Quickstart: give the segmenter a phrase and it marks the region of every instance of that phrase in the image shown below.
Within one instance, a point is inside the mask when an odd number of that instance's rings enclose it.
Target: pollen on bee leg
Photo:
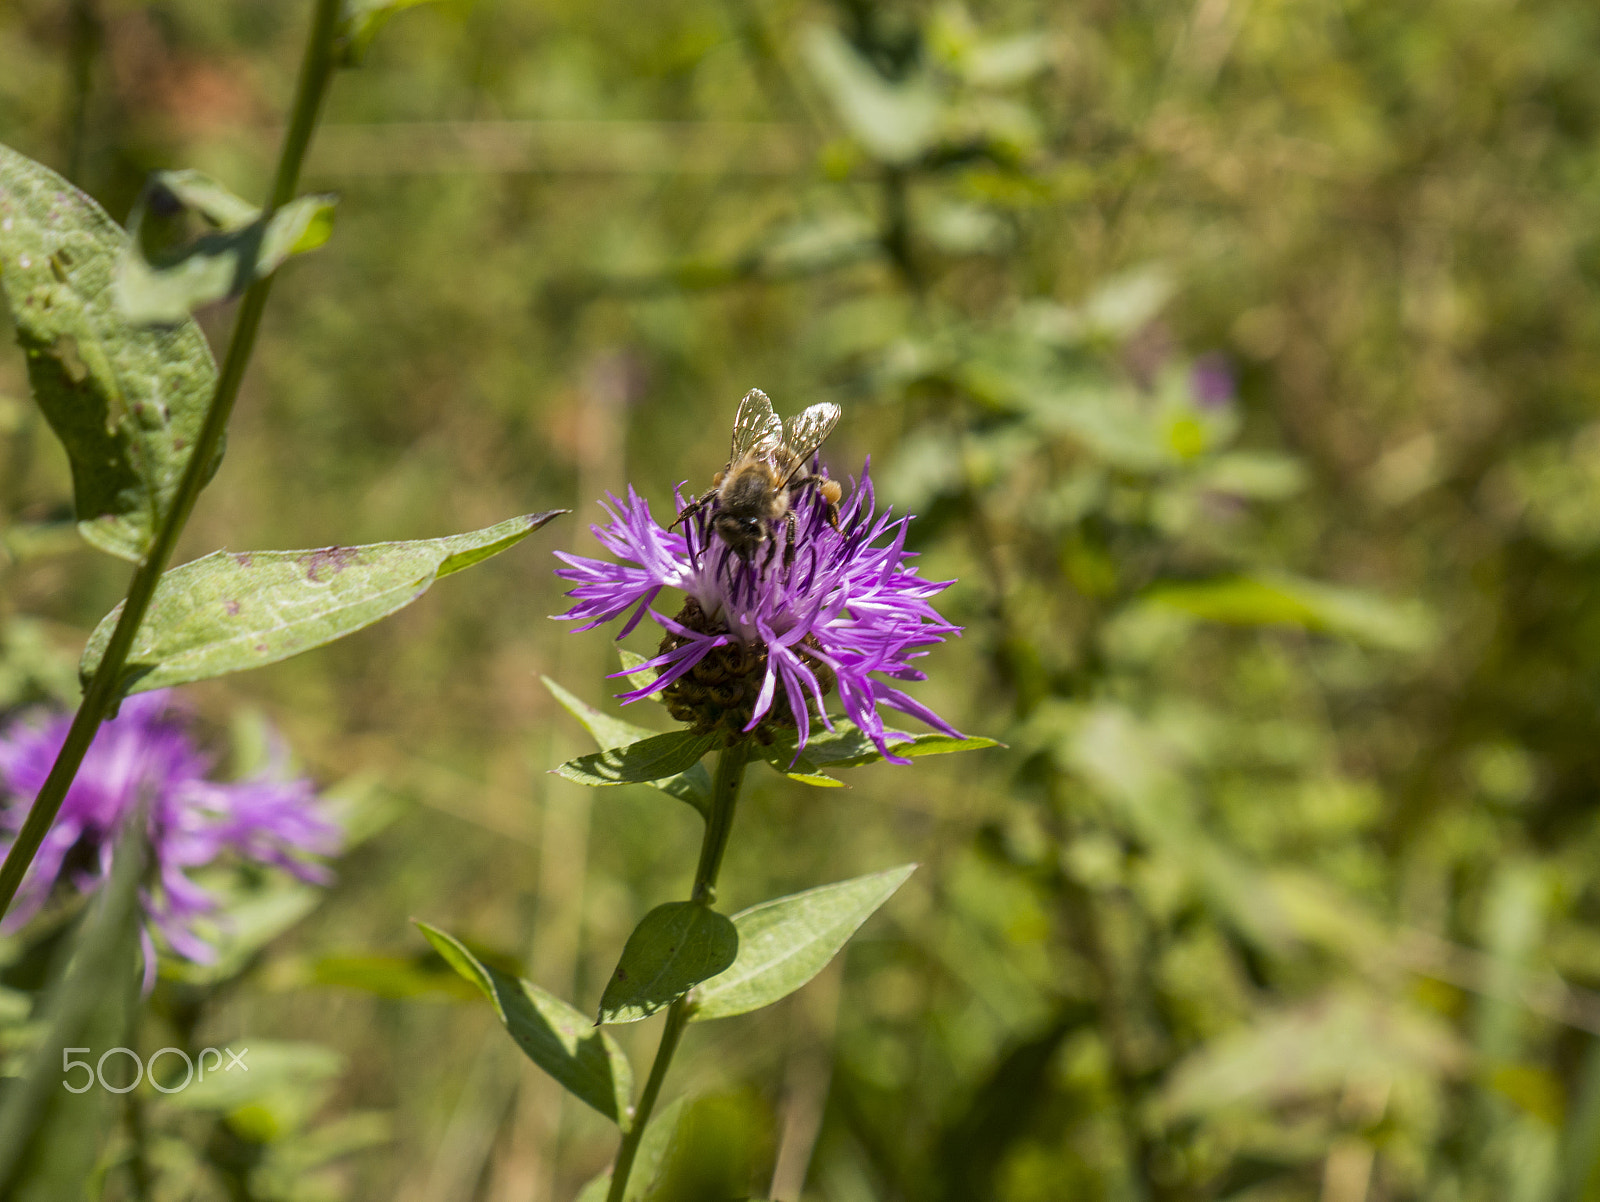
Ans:
[[[825,505],[827,518],[830,526],[835,530],[839,530],[839,503],[842,498],[842,487],[840,482],[825,478],[818,487],[818,493]]]

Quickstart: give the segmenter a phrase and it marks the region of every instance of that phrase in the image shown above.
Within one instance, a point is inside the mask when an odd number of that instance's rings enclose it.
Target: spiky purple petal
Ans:
[[[748,563],[733,555],[712,528],[713,505],[692,514],[678,531],[660,526],[634,488],[603,503],[609,521],[592,529],[614,562],[557,552],[573,604],[560,618],[579,622],[582,631],[629,614],[619,638],[631,631],[644,611],[682,644],[646,664],[662,673],[652,684],[620,695],[626,703],[657,693],[694,667],[714,647],[735,640],[767,649],[767,668],[747,730],[759,726],[783,692],[803,749],[816,716],[831,730],[821,684],[805,656],[833,671],[844,714],[893,762],[909,762],[891,752],[880,706],[912,716],[945,733],[957,733],[930,709],[875,677],[912,682],[926,677],[909,662],[960,631],[935,612],[931,600],[951,583],[922,580],[905,545],[909,518],[876,511],[871,479],[867,470],[841,506],[837,530],[829,523],[826,505],[809,489],[795,501],[797,539],[792,562],[786,565],[781,545],[768,566],[764,551]],[[704,613],[725,625],[728,634],[715,636],[691,630],[651,608],[662,588],[676,589],[695,599]],[[680,489],[675,497],[680,511],[686,503]]]

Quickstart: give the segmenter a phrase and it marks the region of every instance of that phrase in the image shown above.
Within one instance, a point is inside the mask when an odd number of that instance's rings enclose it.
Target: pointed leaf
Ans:
[[[198,306],[237,296],[258,279],[270,274],[290,256],[317,248],[331,236],[335,196],[310,196],[291,201],[266,218],[263,212],[202,173],[187,170],[152,174],[129,220],[129,238],[118,261],[113,289],[118,310],[130,323],[167,324],[183,321]],[[198,213],[214,230],[177,247],[148,257],[149,226],[174,222],[185,212]]]
[[[844,719],[834,719],[835,731],[818,731],[807,741],[800,760],[795,765],[795,771],[811,772],[821,767],[845,768],[867,765],[883,758],[867,735]],[[980,736],[957,738],[939,734],[924,734],[913,736],[898,732],[890,732],[886,739],[896,755],[911,758],[1004,746],[996,740]],[[794,756],[793,738],[776,740],[761,752],[770,764],[784,772]]]
[[[623,748],[655,736],[657,732],[633,725],[588,705],[548,677],[540,677],[548,690],[588,731],[603,751]],[[710,812],[711,778],[703,765],[696,763],[683,772],[648,783],[662,792],[686,802],[704,816]]]
[[[94,1139],[83,1139],[85,1128],[92,1132],[105,1123],[104,1091],[90,1090],[76,1097],[63,1089],[63,1048],[98,1047],[90,1039],[120,1039],[136,1001],[139,956],[140,885],[148,859],[144,805],[140,805],[124,826],[113,855],[110,880],[100,892],[65,970],[50,992],[43,1009],[47,1025],[21,1073],[0,1096],[0,1197],[84,1197],[96,1151]],[[20,1189],[25,1180],[36,1189]]]
[[[483,963],[456,938],[424,922],[415,924],[444,959],[462,976],[479,988],[495,1007],[496,1013],[522,1051],[567,1090],[626,1130],[630,1122],[632,1075],[628,1061],[607,1033],[596,1029],[581,1012],[528,981],[515,979]]]
[[[849,788],[844,782],[819,772],[810,772],[777,768],[780,774],[792,781],[813,787],[826,788]]]
[[[599,1023],[637,1022],[676,1000],[698,983],[725,971],[734,962],[740,940],[730,919],[695,901],[663,904],[648,913],[627,940],[618,965],[601,998]]]
[[[612,716],[589,705],[547,676],[541,676],[542,681],[559,703],[581,723],[603,751],[622,748],[654,736],[659,733]]]
[[[623,670],[627,673],[627,678],[635,689],[648,687],[656,681],[658,674],[656,669],[642,667],[649,661],[647,657],[620,647],[618,651]],[[659,695],[652,699],[659,700]]]
[[[896,743],[891,745],[895,754],[911,759],[1006,746],[997,740],[982,736],[954,738],[944,734],[919,734],[907,743]]]
[[[26,356],[32,393],[68,454],[73,476],[76,518],[81,536],[98,549],[137,562],[150,546],[157,525],[169,507],[215,388],[216,369],[200,327],[186,319],[167,329],[140,329],[115,310],[111,288],[114,269],[130,240],[96,203],[53,172],[0,145],[0,279]]]
[[[858,929],[908,878],[918,865],[910,864],[763,903],[734,916],[733,923],[738,933],[738,956],[727,971],[702,983],[695,991],[692,1021],[702,1021],[746,1013],[780,1000],[815,977]]]
[[[834,788],[847,786],[842,782],[821,772],[816,763],[803,753],[796,756],[792,749],[792,743],[786,746],[776,743],[759,748],[761,756],[774,771],[788,779],[814,787]]]
[[[560,766],[555,772],[566,779],[592,787],[606,787],[632,783],[653,783],[691,770],[716,743],[716,735],[696,735],[688,730],[651,736],[632,744],[576,758]]]
[[[408,605],[440,578],[511,546],[562,512],[553,511],[514,519],[471,533],[438,539],[297,551],[217,552],[164,573],[126,662],[123,691],[136,692],[199,680],[275,662],[348,635]],[[120,604],[93,632],[79,667],[82,678],[90,679],[100,663],[121,610]]]

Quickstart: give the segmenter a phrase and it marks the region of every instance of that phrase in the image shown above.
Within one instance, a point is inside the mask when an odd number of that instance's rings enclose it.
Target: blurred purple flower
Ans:
[[[276,866],[307,882],[328,883],[328,869],[303,857],[336,853],[340,844],[340,830],[319,813],[310,780],[284,778],[278,768],[244,781],[222,783],[206,779],[213,760],[196,747],[168,691],[153,691],[124,700],[118,717],[102,725],[23,883],[4,927],[12,930],[38,911],[59,880],[85,893],[98,888],[109,876],[113,851],[122,822],[146,799],[152,875],[140,895],[146,918],[176,954],[199,963],[212,963],[216,951],[195,932],[195,921],[217,908],[214,897],[185,874],[231,853],[243,859]],[[65,740],[70,724],[69,716],[37,713],[19,718],[0,731],[0,824],[6,844],[16,834]],[[153,984],[155,963],[153,943],[144,930],[146,988]]]
[[[894,763],[910,762],[890,752],[880,706],[913,716],[946,734],[959,735],[934,712],[883,680],[920,681],[926,676],[910,665],[931,646],[960,631],[935,612],[930,600],[952,582],[930,582],[919,578],[904,545],[909,518],[877,513],[867,472],[841,508],[837,531],[829,524],[827,506],[809,489],[794,504],[796,538],[791,562],[780,523],[774,555],[761,550],[747,562],[733,553],[712,530],[713,506],[692,515],[680,531],[663,528],[631,486],[626,499],[610,496],[607,525],[591,527],[602,545],[621,562],[609,562],[558,552],[574,604],[561,618],[581,621],[583,631],[627,614],[618,639],[632,631],[647,612],[667,632],[659,655],[644,665],[660,673],[652,684],[620,695],[627,703],[661,691],[676,717],[760,737],[778,725],[794,727],[799,749],[808,741],[813,714],[832,731],[824,697],[836,688],[845,715]],[[650,608],[663,588],[679,589],[689,597],[675,619]]]
[[[1202,408],[1217,409],[1227,407],[1233,400],[1236,393],[1236,381],[1232,364],[1225,354],[1214,351],[1203,354],[1196,359],[1191,372],[1191,387],[1196,400]]]

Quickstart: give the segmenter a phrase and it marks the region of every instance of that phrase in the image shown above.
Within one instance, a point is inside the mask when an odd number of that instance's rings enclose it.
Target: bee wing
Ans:
[[[824,402],[809,407],[790,421],[787,439],[788,447],[795,457],[797,468],[807,462],[831,432],[841,416],[841,408],[836,404]]]
[[[735,417],[729,463],[733,463],[752,451],[762,455],[769,455],[783,443],[783,424],[774,412],[769,397],[759,389],[752,389],[740,402]]]

